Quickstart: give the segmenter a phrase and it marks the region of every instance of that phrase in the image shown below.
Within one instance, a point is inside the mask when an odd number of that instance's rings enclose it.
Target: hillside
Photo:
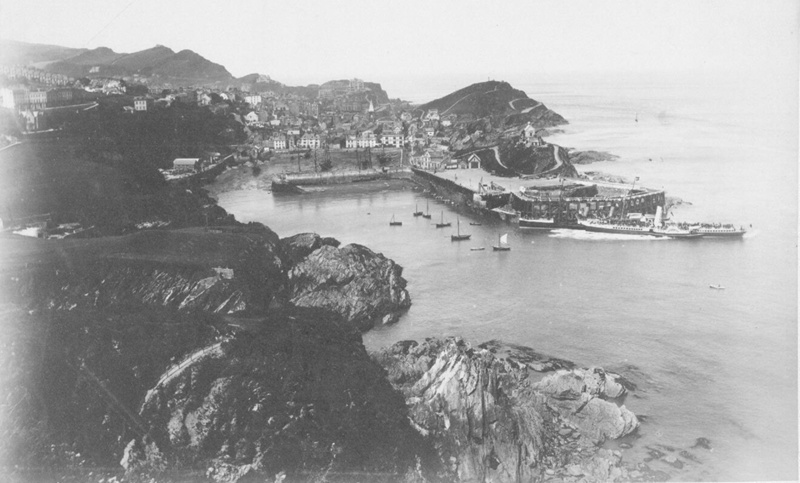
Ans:
[[[21,42],[12,40],[0,39],[0,63],[7,65],[30,64],[35,64],[43,62],[50,62],[69,58],[85,52],[87,49],[70,48],[61,46]]]
[[[101,47],[94,49],[72,49],[63,47],[2,40],[0,44],[0,63],[11,65],[38,65],[48,71],[77,78],[86,76],[117,77],[137,75],[147,77],[155,77],[162,81],[192,84],[199,82],[228,82],[235,79],[224,66],[210,61],[190,50],[183,50],[177,53],[168,47],[161,45],[133,53],[118,53],[107,47]]]
[[[112,49],[105,47],[100,47],[98,48],[83,52],[66,60],[67,63],[78,65],[87,65],[92,66],[102,64],[109,64],[122,57],[126,54],[116,53]]]
[[[540,102],[528,97],[524,91],[513,88],[509,83],[501,81],[489,81],[471,85],[440,98],[422,105],[418,109],[423,113],[432,109],[438,110],[440,116],[455,114],[461,117],[474,120],[488,118],[494,126],[503,128],[525,124],[530,121],[535,127],[543,127],[554,126],[567,123],[566,119],[549,109]]]
[[[164,77],[186,79],[193,79],[211,81],[227,81],[234,78],[222,65],[211,62],[198,54],[190,50],[183,50],[175,54],[166,58],[151,69],[152,74]],[[147,73],[146,69],[143,69],[142,73]]]
[[[151,69],[155,66],[160,64],[176,54],[170,48],[160,45],[154,47],[130,54],[126,54],[115,60],[112,64],[116,66],[132,73],[138,73],[147,69]]]

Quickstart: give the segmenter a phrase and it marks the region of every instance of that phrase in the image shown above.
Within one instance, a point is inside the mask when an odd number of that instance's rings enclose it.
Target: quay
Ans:
[[[514,178],[495,176],[479,168],[443,170],[434,172],[413,168],[414,178],[433,193],[458,204],[465,205],[485,214],[498,217],[506,221],[517,221],[518,216],[559,218],[561,226],[572,225],[579,215],[583,217],[606,217],[621,216],[626,213],[655,214],[657,208],[665,204],[665,191],[602,181],[568,177],[560,178],[553,176],[542,178],[520,177]]]
[[[413,174],[411,168],[407,167],[386,167],[388,168],[337,171],[333,172],[305,173],[288,173],[276,175],[272,180],[272,192],[291,192],[302,191],[302,186],[342,184],[360,182],[390,179],[411,179]]]

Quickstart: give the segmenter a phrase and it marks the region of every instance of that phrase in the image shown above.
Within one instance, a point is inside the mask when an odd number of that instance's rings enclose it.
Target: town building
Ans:
[[[196,170],[200,162],[200,158],[176,158],[173,162],[173,169],[179,171],[192,171]]]
[[[393,146],[398,148],[403,146],[404,142],[404,137],[402,134],[390,133],[385,133],[381,135],[381,144],[385,146]]]
[[[262,96],[258,94],[254,94],[246,96],[245,97],[245,102],[251,106],[254,107],[262,103]]]
[[[354,78],[349,81],[348,91],[353,92],[360,92],[364,90],[365,90],[364,82],[360,79]]]
[[[28,93],[26,89],[19,88],[15,89],[11,88],[0,89],[0,96],[2,96],[2,107],[10,109],[16,109],[18,110],[24,108],[28,101]]]
[[[313,149],[317,149],[321,147],[321,141],[319,135],[308,133],[306,133],[301,136],[299,144],[301,148]]]
[[[373,131],[363,131],[359,136],[357,142],[357,148],[371,148],[377,146],[377,138]]]
[[[275,135],[269,139],[267,144],[270,149],[277,150],[285,150],[287,147],[287,145],[285,137],[281,135]]]
[[[38,91],[29,91],[28,96],[27,107],[30,109],[45,109],[47,106],[47,91],[40,90]]]
[[[148,97],[134,97],[134,110],[138,112],[143,112],[147,111],[152,108],[154,102],[152,98]]]

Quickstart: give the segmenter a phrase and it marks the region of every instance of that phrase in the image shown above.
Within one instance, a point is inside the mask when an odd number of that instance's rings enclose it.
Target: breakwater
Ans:
[[[491,209],[506,205],[509,201],[510,193],[504,192],[480,194],[473,190],[455,182],[420,169],[412,168],[413,180],[434,194],[466,208],[474,214],[486,216],[499,216]]]
[[[410,178],[412,173],[410,168],[404,167],[362,170],[353,170],[333,172],[313,173],[288,173],[275,176],[272,181],[272,185],[273,191],[295,191],[301,186],[327,185],[334,184],[341,184],[389,179],[406,179]]]

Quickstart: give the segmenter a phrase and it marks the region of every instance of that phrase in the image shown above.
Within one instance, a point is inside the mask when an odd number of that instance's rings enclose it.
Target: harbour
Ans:
[[[398,341],[459,334],[476,343],[494,339],[512,340],[540,351],[626,373],[638,387],[636,396],[626,399],[625,406],[646,417],[636,440],[608,443],[612,450],[626,444],[625,459],[651,458],[650,448],[691,446],[698,437],[711,440],[714,452],[697,453],[699,463],[690,461],[680,470],[663,463],[660,467],[675,481],[781,479],[792,474],[797,435],[784,424],[796,418],[796,377],[784,364],[795,352],[796,329],[795,224],[785,222],[794,215],[795,188],[779,181],[786,175],[751,164],[750,159],[785,159],[790,151],[779,128],[759,129],[759,137],[765,141],[755,149],[742,147],[742,132],[753,128],[749,121],[729,127],[722,118],[730,119],[718,102],[670,124],[655,122],[658,113],[640,109],[639,134],[625,124],[638,98],[616,97],[610,107],[606,91],[596,87],[591,101],[570,97],[575,87],[554,85],[547,101],[576,118],[568,131],[552,136],[554,144],[587,145],[622,154],[626,161],[595,163],[580,170],[612,172],[630,179],[641,176],[637,185],[654,186],[687,201],[671,210],[676,217],[692,224],[715,219],[717,227],[754,223],[756,227],[732,242],[722,237],[703,238],[703,243],[674,243],[663,237],[593,232],[566,228],[517,230],[495,212],[467,204],[475,192],[444,179],[436,192],[415,184],[388,187],[373,182],[374,191],[348,184],[322,192],[277,197],[259,190],[221,193],[218,202],[243,221],[265,221],[283,237],[306,230],[373,247],[402,265],[414,303],[398,323],[368,332],[363,339],[371,351]],[[445,220],[460,217],[462,231],[467,225],[472,236],[469,242],[451,243],[449,230],[436,230],[433,225],[443,209]],[[512,251],[496,254],[490,247],[507,231]],[[406,222],[398,232],[385,225],[394,212]],[[452,170],[452,176],[471,178],[475,190],[481,175]],[[665,162],[648,162],[648,151],[662,149]],[[737,106],[750,120],[768,116],[769,111],[762,114]],[[432,220],[411,216],[415,210],[430,212]],[[710,139],[690,135],[702,126]],[[676,137],[688,140],[688,147],[669,143]],[[708,142],[722,147],[710,152],[703,148]],[[695,157],[679,156],[689,150]],[[711,189],[723,183],[726,190]]]

